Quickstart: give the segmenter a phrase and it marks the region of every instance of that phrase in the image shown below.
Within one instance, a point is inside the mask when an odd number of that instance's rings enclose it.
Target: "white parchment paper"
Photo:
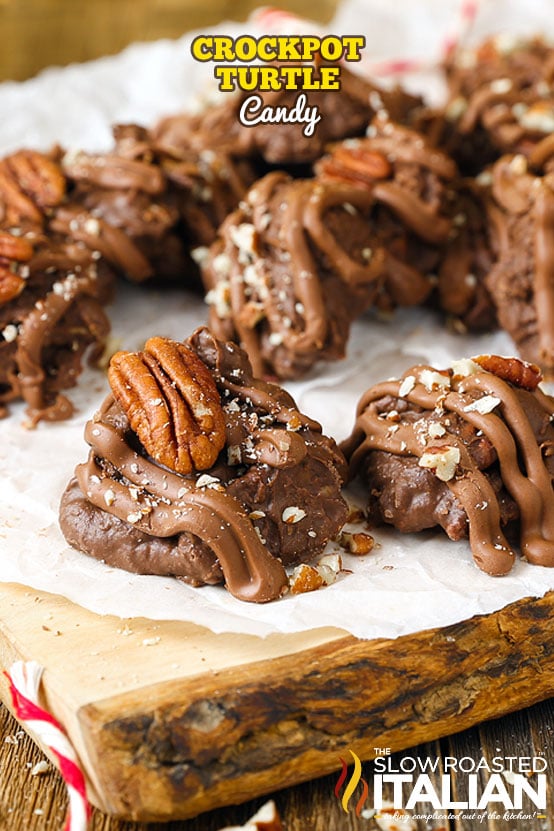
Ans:
[[[231,631],[262,635],[335,625],[363,638],[390,637],[462,620],[478,613],[488,613],[524,596],[540,596],[554,587],[554,571],[518,562],[509,576],[494,579],[476,569],[467,542],[453,543],[441,532],[402,537],[390,529],[375,532],[378,545],[373,553],[363,558],[344,556],[345,566],[352,571],[325,589],[260,606],[237,601],[221,587],[190,588],[172,579],[131,575],[108,567],[68,548],[57,526],[59,498],[77,463],[87,456],[82,428],[108,390],[106,379],[100,372],[87,369],[76,391],[69,393],[79,409],[75,418],[63,424],[42,424],[32,433],[22,429],[23,406],[14,405],[11,418],[0,422],[0,579],[62,594],[97,613],[193,621],[217,632]],[[47,148],[57,141],[67,146],[101,149],[110,146],[110,123],[128,121],[150,124],[163,114],[194,106],[205,93],[211,70],[190,59],[191,34],[179,40],[134,45],[120,55],[84,65],[49,70],[27,83],[0,85],[0,154],[22,146]],[[368,315],[354,325],[347,359],[339,364],[320,367],[305,381],[287,384],[302,410],[321,421],[326,432],[340,440],[350,432],[357,400],[369,384],[398,374],[421,359],[441,367],[462,356],[488,352],[513,353],[509,338],[501,333],[479,337],[449,335],[430,311],[404,310],[389,323]],[[376,58],[435,54],[439,41],[456,26],[457,2],[398,0],[351,0],[340,8],[329,30],[338,33],[366,33],[369,49]],[[152,334],[184,338],[206,318],[202,300],[180,292],[144,295],[137,287],[123,287],[111,312],[113,334],[121,348],[136,349]],[[472,38],[502,26],[514,32],[553,31],[548,0],[497,2],[485,2]],[[441,85],[427,73],[411,78],[411,84],[439,95]],[[257,29],[251,24],[221,24],[218,31],[233,34]]]

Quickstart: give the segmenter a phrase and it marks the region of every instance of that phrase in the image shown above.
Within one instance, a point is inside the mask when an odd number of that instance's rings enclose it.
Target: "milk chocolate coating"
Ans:
[[[96,418],[87,424],[85,436],[92,448],[88,461],[79,467],[62,500],[59,523],[69,543],[108,564],[139,573],[172,575],[195,585],[223,582],[238,599],[265,602],[281,595],[288,583],[283,566],[315,557],[338,532],[346,519],[346,505],[339,492],[346,472],[344,459],[333,441],[322,435],[318,424],[300,413],[291,397],[281,388],[254,378],[246,356],[237,346],[218,341],[205,329],[200,329],[187,341],[212,372],[222,398],[227,428],[227,445],[212,469],[184,477],[154,462],[145,455],[122,410],[109,395]],[[287,522],[286,508],[295,507],[298,521]]]
[[[389,381],[372,386],[359,401],[355,429],[343,446],[352,474],[361,473],[368,485],[370,515],[375,519],[392,525],[408,533],[440,525],[453,540],[468,535],[474,559],[479,567],[491,575],[506,574],[512,567],[516,550],[505,534],[514,535],[523,556],[534,565],[554,566],[554,464],[552,460],[554,400],[538,389],[527,391],[473,364],[470,375],[454,375],[453,369],[439,373],[430,367],[418,366],[409,369],[400,381]],[[458,461],[440,478],[433,470],[420,465],[423,455],[448,452],[458,453]]]
[[[452,204],[456,199],[455,183],[458,174],[454,161],[447,155],[429,144],[421,133],[394,122],[385,115],[381,114],[372,121],[365,138],[348,140],[334,145],[330,152],[315,164],[315,173],[322,181],[347,182],[351,185],[370,189],[376,204],[371,215],[372,227],[380,242],[384,255],[384,274],[381,291],[375,303],[382,309],[391,309],[399,305],[418,305],[424,302],[433,288],[432,276],[436,273],[445,247],[457,231],[453,218]],[[371,159],[383,159],[389,171],[386,175],[372,176]]]
[[[68,543],[77,549],[118,568],[131,572],[148,575],[169,575],[177,577],[194,586],[220,583],[223,579],[222,571],[210,548],[200,538],[186,532],[172,537],[157,537],[141,532],[116,516],[97,507],[83,496],[77,479],[73,478],[63,494],[60,509],[60,525]]]
[[[114,130],[118,151],[136,158],[138,154],[157,166],[165,178],[167,190],[167,201],[178,214],[180,222],[176,229],[187,249],[211,244],[222,221],[237,205],[257,176],[256,168],[246,159],[235,158],[206,134],[191,133],[177,146],[156,135],[156,130],[146,131],[134,125],[118,125]]]
[[[247,351],[257,374],[273,373],[282,378],[298,377],[320,360],[335,360],[344,356],[351,323],[371,306],[387,311],[399,305],[420,305],[433,289],[432,275],[455,226],[448,214],[451,184],[458,171],[451,158],[427,144],[421,135],[382,116],[372,122],[368,137],[339,143],[315,165],[316,179],[291,179],[282,173],[268,174],[252,188],[237,210],[224,222],[202,270],[210,308],[210,325],[219,337],[235,340]]]
[[[486,279],[495,261],[495,255],[491,244],[487,211],[488,194],[476,180],[462,179],[454,182],[450,195],[448,211],[452,218],[452,233],[441,254],[437,270],[437,291],[439,308],[448,315],[448,324],[455,331],[463,333],[467,331],[489,331],[497,326],[496,307],[487,287]]]
[[[197,150],[193,146],[179,150],[172,149],[163,149],[162,166],[171,188],[181,220],[182,231],[187,247],[193,249],[203,246],[209,246],[216,237],[218,227],[237,206],[257,177],[257,170],[247,159],[235,158],[220,148],[212,149],[208,145]]]
[[[367,182],[377,203],[373,219],[385,252],[385,277],[378,305],[385,309],[400,305],[420,305],[428,299],[436,281],[437,290],[433,297],[456,331],[488,331],[496,325],[495,307],[484,282],[494,262],[487,227],[486,201],[477,182],[460,177],[454,159],[431,144],[423,134],[382,117],[376,117],[371,124],[366,138],[351,140],[336,146],[344,157],[345,152],[379,154],[389,162],[390,172],[387,177]],[[333,153],[316,164],[316,172],[324,178],[333,173]]]
[[[489,208],[490,231],[497,260],[486,278],[486,285],[496,305],[499,323],[513,338],[523,357],[540,365],[548,378],[554,373],[554,286],[551,279],[554,269],[554,174],[536,175],[528,168],[525,158],[521,156],[499,158],[492,169],[491,198]]]
[[[22,398],[27,404],[28,426],[34,426],[41,420],[54,421],[67,418],[73,413],[73,405],[61,391],[75,386],[82,367],[83,356],[89,351],[90,362],[101,355],[110,326],[102,307],[111,297],[113,275],[104,262],[91,258],[90,252],[74,244],[45,239],[39,232],[28,231],[23,236],[34,243],[35,249],[32,259],[24,264],[13,264],[17,272],[26,275],[24,288],[18,296],[0,307],[0,405]],[[0,411],[2,416],[8,414],[5,405]]]
[[[59,232],[73,235],[94,246],[127,277],[137,282],[152,278],[176,280],[194,286],[197,270],[189,256],[189,249],[208,245],[213,241],[218,225],[237,204],[256,174],[246,160],[235,162],[223,152],[191,146],[180,150],[157,143],[145,129],[135,125],[119,125],[114,128],[115,144],[113,151],[106,154],[68,153],[62,158],[63,169],[71,184],[67,203],[58,211],[51,224]]]
[[[340,90],[318,90],[306,92],[308,107],[317,106],[322,117],[311,136],[303,135],[304,123],[259,124],[252,126],[243,126],[239,119],[239,111],[243,102],[253,92],[225,93],[220,104],[213,105],[198,115],[183,114],[162,119],[153,132],[155,139],[164,145],[181,149],[189,146],[191,132],[204,139],[205,146],[227,150],[234,157],[260,157],[268,164],[283,166],[312,162],[320,156],[328,142],[362,134],[375,112],[384,108],[394,120],[407,122],[421,105],[421,100],[398,88],[388,91],[379,88],[341,65]],[[293,108],[300,91],[282,90],[259,93],[265,106]]]
[[[73,405],[61,391],[75,386],[86,352],[91,362],[101,356],[110,327],[102,307],[111,299],[114,276],[112,269],[99,251],[85,243],[71,232],[58,234],[51,224],[52,217],[66,204],[66,180],[55,153],[45,154],[23,149],[0,160],[0,229],[2,233],[0,256],[1,281],[10,276],[19,282],[20,293],[5,292],[6,282],[0,291],[0,417],[7,414],[7,402],[22,399],[27,403],[27,426],[33,427],[41,420],[53,421],[68,418],[73,412]]]
[[[69,189],[68,199],[52,220],[51,226],[60,233],[71,234],[102,253],[123,275],[136,282],[152,278],[170,278],[183,280],[192,269],[179,232],[179,214],[166,177],[153,153],[145,130],[134,125],[115,127],[116,144],[112,152],[104,154],[93,154],[82,152],[67,154],[61,159],[64,174],[68,177]]]
[[[535,145],[551,133],[554,116],[554,90],[552,84],[554,72],[554,49],[539,37],[524,39],[505,34],[501,34],[486,40],[475,49],[465,49],[454,53],[446,68],[451,97],[445,108],[445,119],[442,125],[442,140],[467,172],[476,172],[503,153],[531,153]]]
[[[366,139],[351,139],[336,145],[315,167],[316,179],[292,180],[282,173],[269,174],[252,188],[237,210],[225,221],[204,265],[203,274],[210,310],[210,325],[219,337],[235,340],[248,352],[257,374],[273,373],[282,378],[296,377],[306,372],[319,360],[332,360],[343,357],[351,323],[372,305],[387,311],[398,305],[420,305],[433,290],[432,275],[454,230],[449,199],[456,166],[448,156],[428,145],[420,134],[381,117],[374,120]],[[374,162],[382,174],[373,176]]]
[[[257,182],[240,206],[223,224],[203,269],[203,277],[210,306],[210,326],[218,337],[238,342],[247,353],[257,375],[269,373],[284,378],[298,377],[321,359],[335,359],[343,357],[351,321],[369,307],[378,293],[383,267],[383,254],[377,237],[368,221],[374,199],[369,192],[347,185],[306,180],[293,180],[284,173],[274,172]]]

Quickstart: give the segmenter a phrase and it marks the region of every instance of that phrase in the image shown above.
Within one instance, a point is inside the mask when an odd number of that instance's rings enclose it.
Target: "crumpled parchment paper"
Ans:
[[[406,537],[386,529],[374,533],[378,546],[366,557],[343,556],[348,572],[326,589],[261,605],[241,603],[220,587],[191,588],[172,579],[133,575],[110,568],[68,548],[58,528],[57,513],[60,496],[77,463],[85,459],[88,449],[82,437],[84,425],[109,389],[104,374],[88,369],[71,395],[79,411],[69,423],[43,424],[31,432],[22,429],[23,406],[13,406],[11,418],[0,422],[0,580],[62,594],[97,613],[192,621],[216,632],[240,632],[259,635],[335,626],[363,638],[392,637],[426,628],[446,625],[482,613],[489,613],[525,596],[540,596],[554,587],[554,571],[518,562],[509,576],[494,579],[477,570],[466,542],[453,543],[440,531]],[[193,62],[189,50],[192,34],[178,40],[134,45],[120,55],[84,65],[50,69],[25,84],[0,84],[0,154],[24,146],[48,149],[55,141],[74,148],[104,149],[110,146],[110,123],[134,121],[148,125],[164,114],[195,106],[210,87],[211,68]],[[513,346],[505,334],[458,337],[447,332],[431,311],[403,310],[389,323],[369,314],[355,324],[346,361],[318,368],[304,381],[287,384],[302,410],[321,421],[325,430],[339,441],[350,432],[359,395],[372,383],[398,374],[422,359],[442,368],[458,357],[486,352],[513,353]],[[328,29],[334,33],[366,33],[370,58],[433,55],[440,40],[456,26],[458,2],[351,0],[340,7]],[[201,299],[176,291],[145,296],[138,287],[123,287],[110,313],[119,348],[136,349],[153,333],[183,339],[207,318]],[[471,39],[502,27],[517,32],[554,31],[546,0],[495,2],[485,2]],[[442,85],[428,71],[409,78],[412,88],[426,89],[437,99]],[[225,23],[215,28],[221,33],[236,34],[257,30],[253,24]],[[351,500],[363,501],[363,494],[352,493]]]

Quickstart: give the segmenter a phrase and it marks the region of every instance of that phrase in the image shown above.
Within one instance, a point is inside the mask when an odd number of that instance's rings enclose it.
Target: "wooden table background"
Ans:
[[[270,0],[0,0],[0,30],[2,46],[0,50],[0,81],[8,79],[21,80],[30,77],[46,66],[85,61],[104,55],[116,53],[133,41],[149,41],[161,38],[175,38],[190,30],[214,25],[222,20],[244,20],[253,9],[264,4],[271,5]],[[328,21],[332,17],[339,0],[275,0],[275,5],[313,19]]]
[[[494,720],[440,741],[392,755],[397,764],[402,757],[470,757],[476,760],[498,756],[532,756],[543,753],[548,765],[548,805],[544,815],[531,820],[461,820],[427,824],[420,820],[417,831],[554,831],[554,704],[551,700],[498,720]],[[64,786],[57,772],[51,768],[46,774],[32,776],[32,767],[44,757],[4,707],[0,704],[0,831],[62,831],[67,801]],[[347,815],[333,794],[338,774],[278,792],[273,795],[284,823],[285,831],[378,831],[374,821],[356,818],[353,811]],[[217,831],[224,826],[244,823],[265,800],[261,798],[247,804],[218,810],[187,821],[149,824],[118,821],[95,811],[90,831]],[[452,791],[458,799],[463,799],[466,777],[454,777]]]

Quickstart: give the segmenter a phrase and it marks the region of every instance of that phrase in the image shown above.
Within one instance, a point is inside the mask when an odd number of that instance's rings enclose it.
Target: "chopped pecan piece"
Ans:
[[[357,556],[363,556],[369,553],[373,550],[375,543],[374,538],[369,534],[362,532],[355,532],[351,533],[347,532],[343,532],[339,539],[340,545],[346,549],[350,553]]]
[[[442,482],[447,482],[453,479],[456,473],[457,467],[460,461],[460,452],[459,448],[446,445],[435,446],[429,446],[419,459],[418,464],[420,467],[430,469]]]
[[[514,385],[530,391],[534,391],[543,378],[540,368],[536,364],[527,362],[515,357],[505,357],[494,355],[482,355],[471,359],[483,369]]]
[[[212,467],[226,441],[225,420],[219,394],[213,378],[206,366],[193,350],[181,343],[155,336],[147,341],[143,351],[138,353],[118,352],[112,357],[108,374],[114,395],[128,416],[131,427],[137,434],[144,448],[152,458],[178,473],[185,474]]]
[[[290,590],[292,594],[298,594],[310,592],[318,589],[325,585],[325,581],[321,573],[314,567],[305,563],[301,563],[294,570],[289,580]]]

